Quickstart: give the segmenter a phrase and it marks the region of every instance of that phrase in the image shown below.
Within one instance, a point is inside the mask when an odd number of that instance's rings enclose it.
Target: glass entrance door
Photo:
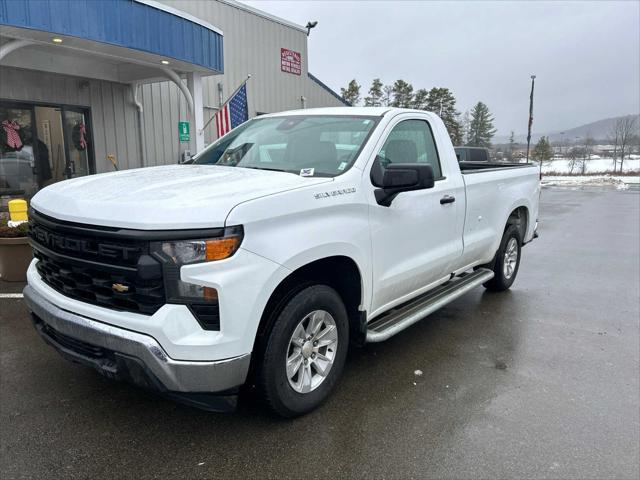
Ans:
[[[28,199],[34,195],[37,190],[55,182],[94,173],[90,134],[89,109],[78,107],[39,105],[23,103],[0,102],[0,195],[20,196]]]
[[[73,178],[90,174],[89,149],[89,135],[88,124],[84,109],[72,109],[66,106],[63,110],[63,118],[66,144],[67,146],[67,178]]]
[[[63,130],[61,108],[35,106],[35,118],[37,134],[36,142],[38,147],[38,153],[35,166],[38,188],[42,188],[47,185],[68,178],[65,174],[66,163],[65,144]]]

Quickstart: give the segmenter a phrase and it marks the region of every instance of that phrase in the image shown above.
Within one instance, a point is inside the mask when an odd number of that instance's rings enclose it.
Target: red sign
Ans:
[[[301,75],[301,53],[293,51],[285,48],[281,48],[281,71],[297,75]]]

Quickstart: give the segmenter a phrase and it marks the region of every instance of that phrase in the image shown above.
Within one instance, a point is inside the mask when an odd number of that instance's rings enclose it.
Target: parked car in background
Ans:
[[[480,284],[493,291],[508,290],[518,274],[522,246],[536,237],[539,193],[538,169],[531,165],[458,162],[443,121],[433,113],[407,109],[346,107],[295,111],[260,116],[241,125],[195,156],[192,163],[115,172],[61,182],[42,189],[32,200],[30,235],[35,257],[29,269],[25,298],[40,336],[69,359],[91,366],[109,377],[125,379],[201,407],[218,409],[233,406],[239,386],[254,381],[272,409],[288,418],[311,411],[327,398],[341,375],[349,346],[386,340]],[[376,401],[374,392],[362,401]]]

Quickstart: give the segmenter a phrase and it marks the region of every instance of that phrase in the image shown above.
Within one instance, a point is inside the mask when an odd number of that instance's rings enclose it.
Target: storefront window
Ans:
[[[11,108],[0,104],[0,194],[15,196],[23,196],[29,198],[37,191],[37,185],[35,171],[35,163],[33,133],[33,110],[29,108]]]
[[[33,196],[37,190],[55,182],[93,173],[91,135],[87,109],[73,107],[24,104],[20,103],[0,102],[0,195],[20,196],[27,199]]]

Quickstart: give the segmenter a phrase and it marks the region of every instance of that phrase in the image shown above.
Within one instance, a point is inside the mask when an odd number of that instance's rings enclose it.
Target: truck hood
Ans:
[[[290,190],[332,181],[332,178],[314,177],[301,177],[295,174],[243,168],[211,165],[170,165],[94,175],[60,182],[44,188],[34,196],[31,203],[37,211],[55,218],[79,223],[145,230],[207,228],[223,226],[226,218],[233,207],[245,201]]]

